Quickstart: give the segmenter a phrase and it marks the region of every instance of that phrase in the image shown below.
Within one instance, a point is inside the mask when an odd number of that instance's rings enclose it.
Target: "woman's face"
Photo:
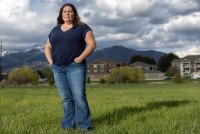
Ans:
[[[71,22],[72,23],[74,19],[74,13],[71,7],[70,6],[66,6],[63,8],[62,17],[63,21],[66,22]]]

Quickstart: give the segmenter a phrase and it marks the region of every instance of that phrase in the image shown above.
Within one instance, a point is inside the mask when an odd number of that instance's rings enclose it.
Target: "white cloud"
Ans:
[[[1,11],[0,18],[0,26],[1,24],[0,31],[0,39],[3,40],[3,41],[6,46],[4,47],[13,47],[22,46],[24,47],[25,45],[30,46],[35,43],[35,44],[40,42],[42,43],[47,40],[48,33],[51,29],[54,26],[48,27],[52,24],[56,22],[56,18],[55,14],[51,13],[52,11],[54,12],[56,6],[50,3],[38,3],[42,5],[43,6],[44,4],[46,9],[50,10],[46,12],[48,12],[49,13],[38,11],[37,8],[44,8],[44,7],[38,7],[34,8],[37,10],[32,10],[30,9],[34,6],[30,3],[33,1],[29,0],[16,0],[18,1],[10,0],[1,0],[0,3],[0,13]]]
[[[169,23],[165,24],[163,27],[166,32],[190,32],[190,31],[192,32],[196,30],[198,30],[199,32],[200,28],[200,12],[196,12],[190,15],[184,16],[180,16],[176,17],[169,21]]]
[[[118,33],[114,34],[107,34],[103,36],[99,37],[96,38],[97,41],[103,41],[101,40],[105,41],[103,40],[112,41],[110,40],[114,41],[112,40],[116,41],[127,40],[135,38],[136,37],[132,34],[124,33]]]
[[[198,1],[192,0],[166,0],[166,3],[170,5],[170,7],[176,9],[176,10],[181,12],[193,9],[197,9],[199,6],[197,2]]]
[[[143,0],[137,1],[119,0],[109,0],[105,1],[101,0],[97,0],[96,3],[97,9],[99,9],[96,14],[100,14],[98,15],[103,18],[106,17],[108,18],[106,19],[120,19],[121,17],[137,15],[138,14],[145,11],[153,5],[157,0]]]
[[[10,0],[1,0],[0,3],[0,12],[2,13],[0,16],[0,22],[6,24],[4,23],[8,24],[5,26],[9,29],[4,29],[6,30],[11,29],[15,30],[19,30],[19,32],[32,30],[37,28],[36,25],[35,21],[34,21],[37,17],[37,13],[29,10],[29,4],[30,0],[20,0],[16,1]]]
[[[12,0],[1,0],[0,3],[0,13],[1,11],[0,19],[5,19],[9,20],[15,18],[15,20],[18,15],[22,15],[24,12],[25,11],[28,9],[28,4],[30,0],[20,0],[16,1]]]
[[[181,58],[182,58],[188,55],[200,55],[200,47],[196,46],[190,46],[192,47],[182,50],[180,50],[174,53],[177,55]]]

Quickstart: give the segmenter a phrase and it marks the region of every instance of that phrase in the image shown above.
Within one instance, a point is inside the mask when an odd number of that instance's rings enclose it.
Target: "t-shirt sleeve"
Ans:
[[[48,37],[50,40],[52,37],[53,29],[52,29],[49,34]]]
[[[86,24],[84,24],[83,27],[83,36],[84,40],[88,31],[92,31],[92,29]]]
[[[48,38],[51,44],[51,40],[53,36],[54,30],[55,32],[56,27],[54,27],[50,32],[48,36]]]

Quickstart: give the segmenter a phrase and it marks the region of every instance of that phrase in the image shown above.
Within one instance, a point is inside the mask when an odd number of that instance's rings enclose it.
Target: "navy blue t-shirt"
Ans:
[[[60,66],[65,65],[67,65],[74,61],[74,59],[80,55],[84,50],[86,46],[85,37],[87,32],[92,30],[88,25],[84,24],[80,24],[66,31],[65,32],[61,30],[61,25],[58,25],[53,28],[50,33],[48,37],[51,44],[51,52],[52,56],[53,64]]]

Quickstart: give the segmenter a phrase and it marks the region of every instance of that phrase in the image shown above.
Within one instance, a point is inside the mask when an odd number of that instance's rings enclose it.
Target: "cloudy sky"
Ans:
[[[26,49],[38,44],[43,44],[46,42],[48,34],[52,28],[56,25],[56,19],[61,5],[67,2],[74,4],[78,11],[82,21],[88,24],[93,30],[96,40],[98,49],[100,49],[112,46],[119,45],[138,50],[154,50],[168,53],[169,52],[173,52],[180,57],[187,55],[191,55],[200,54],[200,0],[0,0],[0,40],[3,40],[3,49]]]

